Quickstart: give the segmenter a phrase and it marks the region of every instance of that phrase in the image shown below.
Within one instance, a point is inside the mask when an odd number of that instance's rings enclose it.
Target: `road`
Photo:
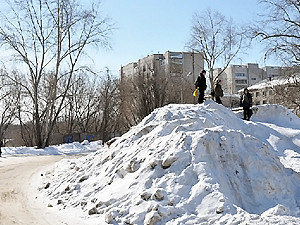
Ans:
[[[47,225],[68,224],[59,220],[54,211],[49,208],[37,200],[38,191],[36,186],[41,179],[41,174],[47,169],[54,165],[54,163],[67,156],[25,156],[21,157],[10,157],[0,158],[0,225]]]

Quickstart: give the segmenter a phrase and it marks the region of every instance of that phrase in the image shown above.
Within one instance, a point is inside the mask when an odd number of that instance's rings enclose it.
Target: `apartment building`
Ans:
[[[263,80],[268,78],[270,79],[281,75],[281,67],[276,67],[268,66],[261,68],[259,68],[258,64],[253,63],[249,63],[244,65],[231,65],[227,68],[226,68],[224,72],[220,74],[219,79],[223,80],[222,86],[225,93],[232,94],[236,94],[240,90],[253,85]],[[221,69],[216,69],[214,72],[215,76],[220,73]]]
[[[121,67],[120,74],[121,79],[144,75],[149,76],[152,74],[158,76],[163,76],[169,79],[178,80],[189,83],[193,86],[195,80],[204,67],[203,53],[185,52],[174,52],[168,51],[163,54],[155,54],[149,55],[141,59],[136,62],[130,63],[126,65]]]

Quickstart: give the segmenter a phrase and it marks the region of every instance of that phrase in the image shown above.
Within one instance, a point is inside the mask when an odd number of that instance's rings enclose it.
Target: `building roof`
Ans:
[[[300,83],[300,74],[298,74],[288,77],[284,76],[280,76],[272,78],[272,80],[268,79],[263,80],[249,87],[248,86],[248,90],[257,90],[270,87],[279,86],[283,85],[290,84]],[[241,91],[242,93],[244,89],[242,89],[238,91],[240,93]]]

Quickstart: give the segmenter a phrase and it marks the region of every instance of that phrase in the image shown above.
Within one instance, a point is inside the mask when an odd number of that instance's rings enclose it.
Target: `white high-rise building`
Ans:
[[[138,60],[137,62],[133,62],[121,67],[120,74],[121,78],[129,78],[135,76],[139,76],[143,74],[148,74],[155,73],[159,76],[165,76],[166,78],[177,79],[183,79],[192,84],[203,69],[204,65],[203,54],[201,53],[187,52],[174,52],[168,51],[163,54],[155,54],[149,55],[143,58]]]
[[[227,68],[225,70],[219,77],[222,81],[222,85],[224,92],[230,94],[234,94],[238,93],[238,91],[244,88],[246,88],[255,84],[265,79],[275,77],[281,75],[281,68],[279,67],[274,67],[268,66],[261,68],[259,68],[258,64],[250,63],[243,65],[231,65]],[[222,69],[216,69],[214,71],[215,76]]]

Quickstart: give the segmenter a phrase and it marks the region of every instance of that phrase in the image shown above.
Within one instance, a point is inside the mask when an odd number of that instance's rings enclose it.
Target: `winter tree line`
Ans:
[[[153,71],[151,75],[145,75],[131,79],[122,80],[110,74],[109,70],[102,72],[94,71],[92,66],[85,62],[92,62],[87,53],[93,48],[110,48],[110,42],[115,26],[111,19],[103,16],[99,5],[81,6],[77,0],[57,0],[53,1],[41,0],[8,0],[6,9],[1,11],[0,34],[1,47],[7,56],[1,67],[0,74],[1,81],[0,86],[0,140],[5,139],[7,130],[15,126],[25,145],[43,148],[50,145],[55,134],[86,133],[98,133],[103,141],[126,132],[131,126],[135,125],[156,108],[171,103],[182,103],[182,92],[172,91],[181,84],[184,88],[183,83],[171,84],[161,76],[156,76],[159,71]],[[246,51],[252,42],[259,41],[266,45],[265,58],[274,57],[280,58],[282,62],[299,72],[300,40],[300,22],[299,18],[300,6],[299,0],[264,0],[259,2],[266,7],[265,14],[261,16],[259,21],[241,28],[219,12],[208,10],[194,14],[190,40],[186,46],[190,51],[203,52],[212,87],[219,76],[212,73],[216,63],[222,63],[224,71],[233,59],[241,52]]]

